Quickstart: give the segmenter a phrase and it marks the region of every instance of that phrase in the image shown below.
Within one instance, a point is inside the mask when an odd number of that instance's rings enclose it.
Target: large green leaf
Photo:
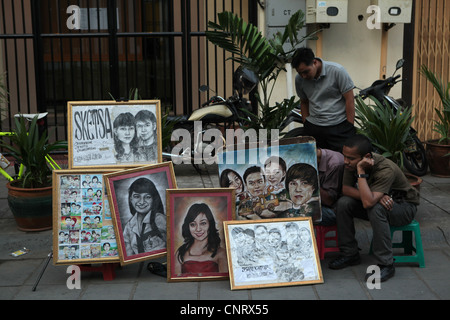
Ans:
[[[263,36],[256,26],[246,22],[240,17],[230,12],[223,12],[218,14],[217,23],[210,21],[206,33],[207,40],[217,46],[232,54],[230,59],[247,68],[252,70],[257,74],[259,79],[260,89],[255,95],[259,105],[259,113],[255,114],[246,110],[242,110],[253,120],[248,124],[248,128],[277,129],[283,120],[281,115],[287,115],[294,105],[300,103],[292,96],[280,103],[271,104],[271,98],[278,77],[285,68],[285,64],[291,60],[295,50],[306,40],[315,39],[314,35],[321,30],[315,31],[304,37],[299,36],[301,30],[305,25],[305,14],[299,9],[290,19],[283,32],[276,33],[273,39],[268,39]],[[291,48],[285,51],[285,47]]]
[[[0,145],[10,152],[10,153],[18,163],[24,165],[25,171],[20,181],[22,187],[31,188],[46,186],[50,185],[50,180],[49,176],[51,171],[46,158],[51,151],[62,148],[67,149],[67,142],[63,141],[58,141],[53,143],[49,143],[47,131],[40,135],[36,116],[30,122],[23,117],[14,118],[15,122],[14,134],[8,137],[11,144],[6,143],[3,139]]]
[[[426,65],[422,65],[421,72],[433,86],[438,94],[441,100],[442,105],[442,109],[436,107],[435,110],[439,120],[434,120],[435,125],[433,130],[438,133],[441,137],[439,141],[445,144],[450,144],[450,81],[445,85],[444,81],[439,79]]]

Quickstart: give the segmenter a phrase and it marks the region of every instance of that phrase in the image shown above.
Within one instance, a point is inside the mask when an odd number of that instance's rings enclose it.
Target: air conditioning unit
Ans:
[[[307,0],[306,7],[306,23],[310,24],[313,23],[347,23],[348,0],[330,0],[326,1],[318,0]]]
[[[379,23],[411,23],[412,10],[413,2],[412,0],[371,0],[371,5],[379,7],[375,10],[379,10],[379,15],[380,19]]]

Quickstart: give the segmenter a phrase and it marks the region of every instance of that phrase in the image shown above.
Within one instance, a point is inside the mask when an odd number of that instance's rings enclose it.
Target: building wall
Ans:
[[[326,60],[333,61],[339,63],[345,67],[354,81],[356,87],[363,88],[370,86],[375,80],[380,79],[381,60],[382,52],[382,30],[375,29],[371,30],[367,27],[367,20],[371,14],[365,12],[370,4],[370,0],[348,0],[348,22],[344,24],[331,24],[329,29],[324,29],[320,40],[314,41],[309,41],[306,45],[314,50],[318,56]],[[395,69],[395,65],[398,59],[402,58],[403,52],[403,25],[398,24],[387,32],[388,39],[387,40],[386,52],[387,56],[386,71],[387,76],[390,76]],[[292,85],[287,89],[287,77],[281,76],[278,81],[276,93],[273,98],[275,102],[287,97],[291,93],[295,94],[294,81],[296,73],[294,69],[292,75]],[[259,29],[264,30],[265,21],[264,12],[260,9],[259,22]],[[396,98],[401,96],[401,85],[399,84],[391,91],[391,95]],[[312,31],[315,25],[308,25],[308,31]],[[361,21],[357,18],[360,16],[364,17]],[[355,90],[355,95],[358,91],[359,90]]]

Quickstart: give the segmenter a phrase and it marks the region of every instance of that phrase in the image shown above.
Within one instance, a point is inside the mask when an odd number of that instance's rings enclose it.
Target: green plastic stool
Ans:
[[[393,257],[395,263],[418,263],[420,268],[425,268],[425,262],[419,224],[415,219],[410,224],[403,226],[398,227],[390,226],[391,238],[393,238],[394,231],[402,231],[402,242],[392,243],[392,248],[403,248],[406,255],[398,256]],[[414,248],[412,235],[413,231],[415,236],[415,246]],[[371,243],[370,250],[370,254],[372,254],[372,241]]]

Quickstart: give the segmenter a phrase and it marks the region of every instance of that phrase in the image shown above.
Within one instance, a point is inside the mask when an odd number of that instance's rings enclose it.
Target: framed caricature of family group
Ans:
[[[230,279],[231,290],[317,283],[323,282],[314,234],[313,223],[321,218],[320,199],[314,140],[304,140],[278,146],[276,150],[271,147],[262,149],[222,150],[218,155],[220,188],[178,188],[172,161],[162,162],[161,109],[159,100],[126,101],[68,102],[68,169],[53,171],[53,260],[55,265],[106,263],[119,263],[125,265],[167,256],[167,278],[168,282]]]

